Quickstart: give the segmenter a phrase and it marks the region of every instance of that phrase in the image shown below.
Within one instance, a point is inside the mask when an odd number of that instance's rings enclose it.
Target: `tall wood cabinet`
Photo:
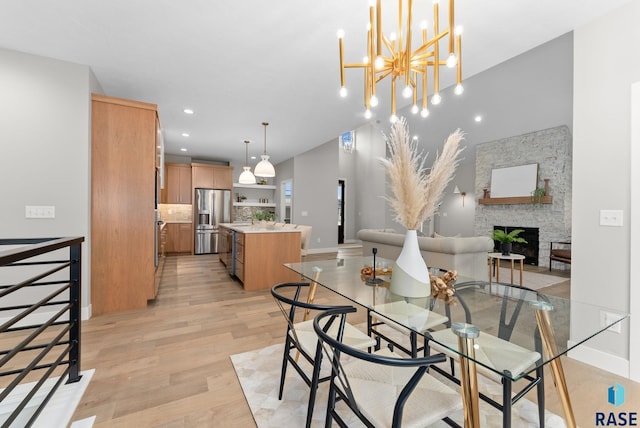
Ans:
[[[155,169],[156,143],[158,122],[157,105],[92,94],[91,190],[91,301],[93,314],[97,315],[146,307],[147,299],[155,296],[155,199]]]

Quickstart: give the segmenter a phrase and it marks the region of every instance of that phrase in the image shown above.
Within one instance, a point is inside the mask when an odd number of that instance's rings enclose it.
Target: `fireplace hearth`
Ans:
[[[521,254],[525,256],[524,263],[537,266],[539,257],[539,228],[512,226],[498,226],[494,225],[493,229],[495,230],[499,229],[503,230],[507,233],[517,229],[522,229],[523,231],[518,236],[526,240],[528,244],[524,244],[513,242],[511,252],[517,254]],[[494,241],[494,247],[496,252],[500,252],[500,244],[498,241]]]

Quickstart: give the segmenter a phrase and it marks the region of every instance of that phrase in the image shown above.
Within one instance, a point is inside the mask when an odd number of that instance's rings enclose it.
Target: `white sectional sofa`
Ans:
[[[489,236],[469,237],[418,237],[418,242],[423,256],[428,267],[435,267],[450,270],[456,270],[459,275],[487,281],[488,275],[488,260],[487,253],[493,250],[494,242]],[[362,241],[364,256],[371,255],[374,247],[378,249],[377,256],[393,260],[398,258],[404,242],[405,234],[396,232],[389,229],[362,229],[357,234],[357,238]]]

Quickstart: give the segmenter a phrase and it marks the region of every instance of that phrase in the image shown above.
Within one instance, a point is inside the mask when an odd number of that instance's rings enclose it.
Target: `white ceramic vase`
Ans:
[[[430,296],[431,289],[429,273],[427,266],[420,252],[416,230],[408,230],[406,234],[404,243],[400,254],[393,269],[390,287],[390,291],[395,294],[401,296],[415,298]]]

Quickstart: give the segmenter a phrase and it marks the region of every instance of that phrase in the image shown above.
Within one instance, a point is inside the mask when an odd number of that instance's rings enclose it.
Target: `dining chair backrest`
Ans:
[[[406,403],[413,392],[418,390],[432,398],[450,395],[442,402],[447,404],[435,410],[426,406],[422,407],[417,417],[429,421],[442,420],[454,426],[458,426],[447,417],[460,406],[460,398],[454,390],[442,393],[448,389],[429,375],[428,370],[432,365],[445,361],[446,357],[442,354],[418,358],[402,358],[385,349],[377,353],[370,353],[351,347],[342,341],[344,328],[347,324],[347,315],[357,311],[352,307],[342,307],[328,310],[319,314],[314,318],[313,327],[320,340],[324,351],[332,363],[332,376],[330,386],[327,414],[327,422],[331,419],[343,420],[335,408],[336,398],[342,399],[353,412],[368,426],[381,426],[380,420],[371,420],[372,416],[380,416],[379,408],[387,408],[388,400],[392,400],[393,415],[382,415],[382,418],[389,417],[391,427],[398,427],[402,424]],[[376,401],[372,402],[370,397],[361,398],[359,403],[357,395],[363,392],[363,388],[358,386],[359,381],[364,380],[364,384],[374,388],[374,383],[383,383],[387,381],[395,387],[400,378],[407,381],[398,394],[393,396],[376,395]],[[390,367],[391,371],[384,369],[365,369],[359,372],[365,374],[364,379],[356,374],[359,370],[353,366],[369,363]],[[403,376],[392,375],[385,379],[385,373],[393,373],[397,369],[408,369]],[[327,333],[337,323],[337,335]],[[343,364],[344,355],[350,357],[347,365]],[[411,419],[416,416],[409,405]],[[416,425],[422,425],[421,421]]]

